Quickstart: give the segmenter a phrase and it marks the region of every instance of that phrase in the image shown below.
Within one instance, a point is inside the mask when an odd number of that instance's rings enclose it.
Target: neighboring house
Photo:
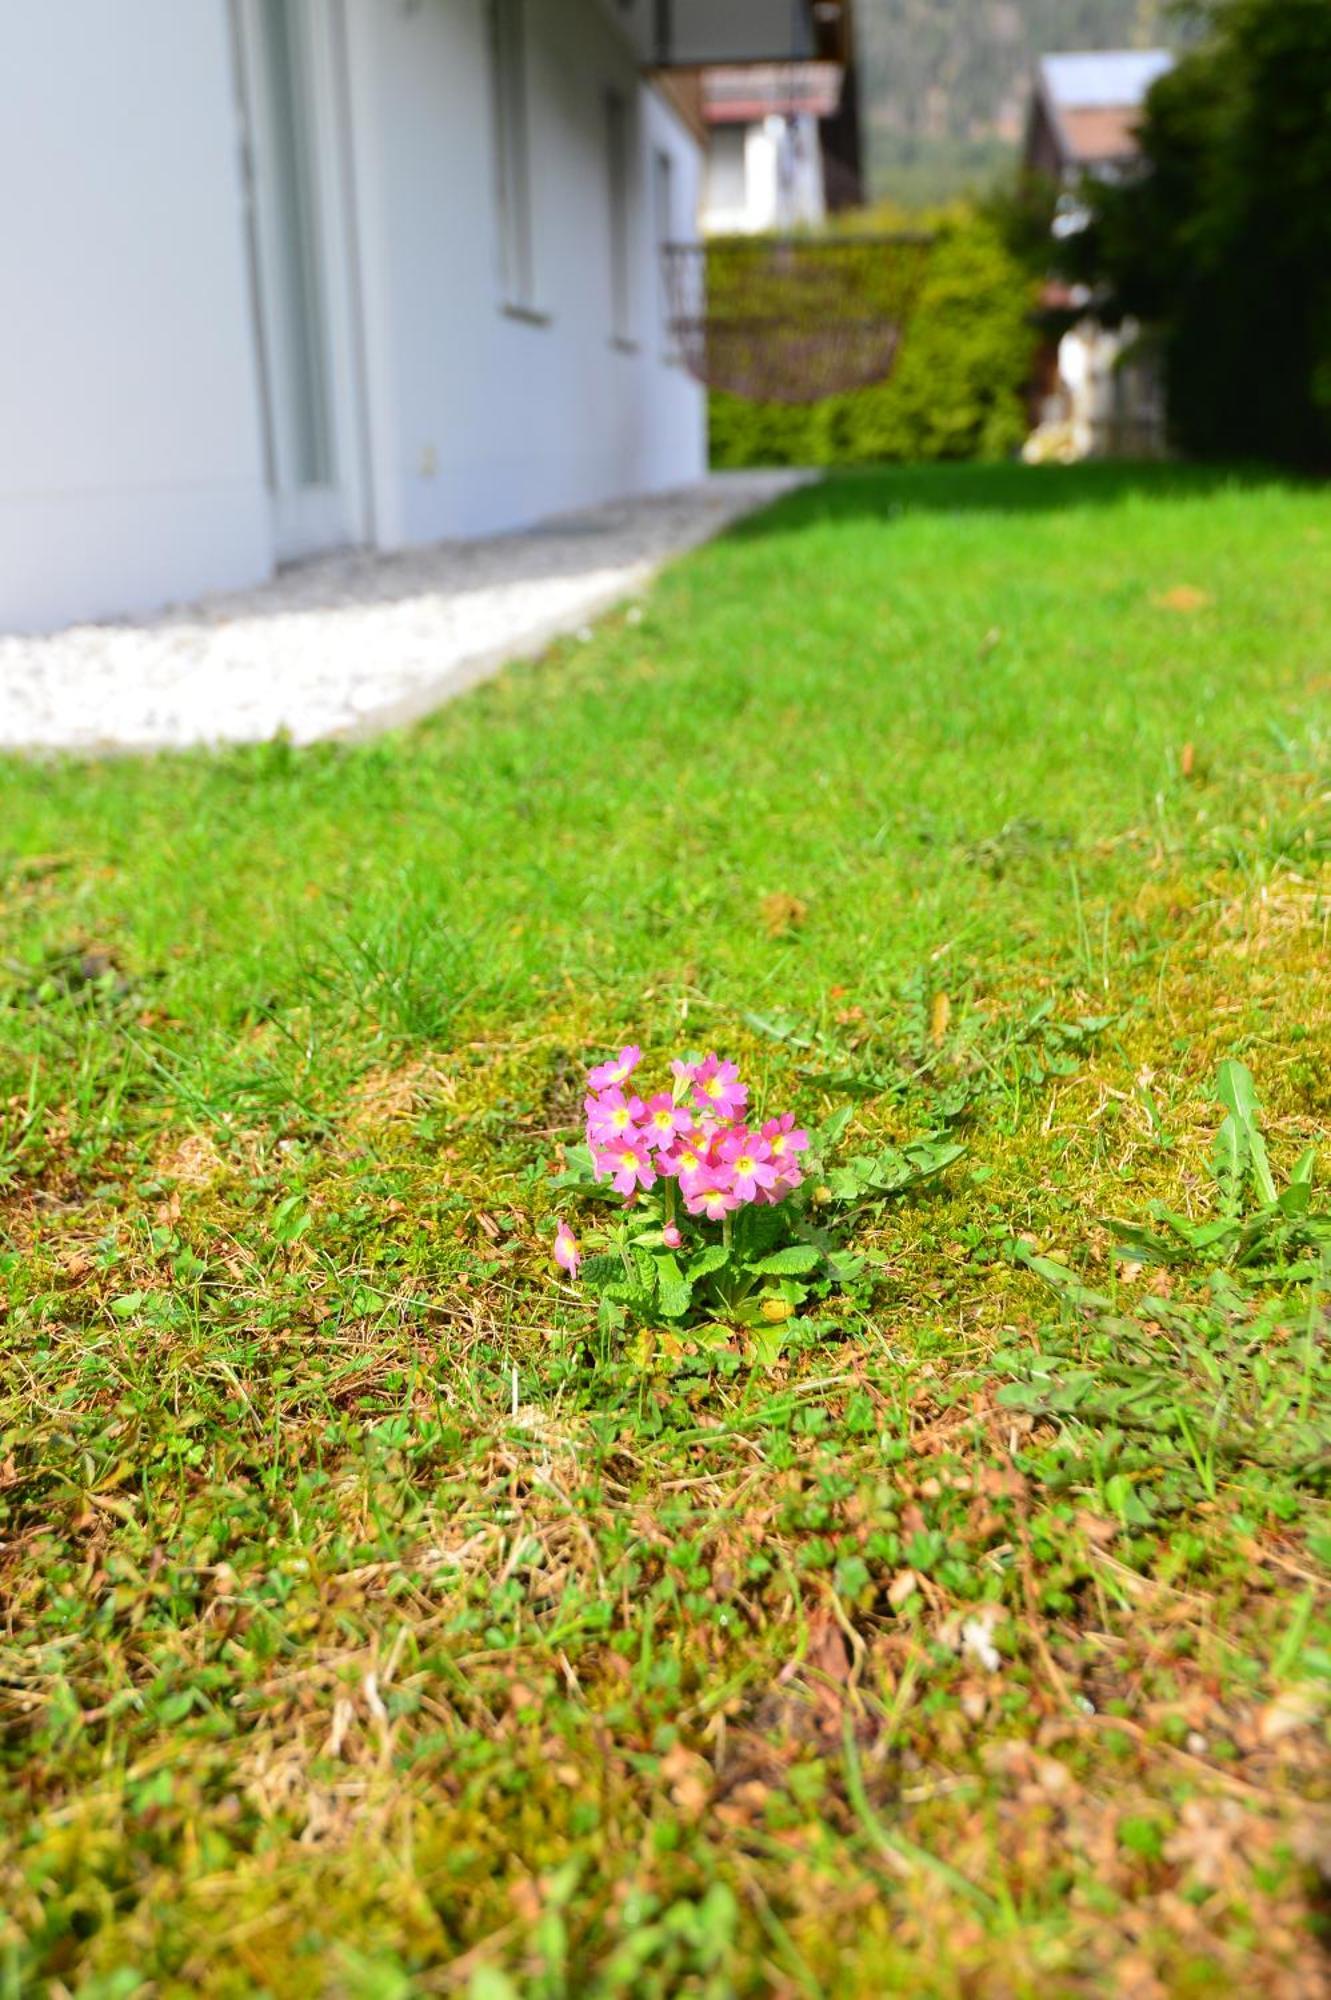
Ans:
[[[702,110],[707,136],[702,223],[706,234],[750,234],[815,226],[826,220],[827,198],[818,120],[833,117],[839,108],[845,73],[835,64],[812,64],[708,70],[702,75]]]
[[[780,232],[819,225],[832,212],[857,205],[864,199],[853,0],[814,0],[804,32],[793,38],[800,60],[707,67],[698,78],[695,107],[706,145],[702,227],[710,235]]]
[[[1160,369],[1141,328],[1133,320],[1108,329],[1095,317],[1089,292],[1050,284],[1044,305],[1068,327],[1048,357],[1048,375],[1037,427],[1025,450],[1028,458],[1073,460],[1095,456],[1158,456],[1165,446],[1166,417]],[[1140,159],[1137,131],[1148,91],[1173,65],[1168,50],[1047,54],[1038,62],[1027,129],[1024,163],[1028,171],[1054,183],[1059,190],[1052,231],[1059,239],[1074,235],[1090,223],[1094,182],[1118,182],[1136,170]]]
[[[347,544],[387,550],[521,524],[547,513],[690,480],[705,466],[704,396],[677,363],[665,328],[659,245],[693,233],[700,192],[700,141],[649,72],[733,61],[784,61],[819,53],[838,0],[327,0],[8,0],[0,10],[0,177],[8,192],[0,321],[0,627],[29,630],[141,609],[263,579],[277,563]]]
[[[1026,136],[1025,163],[1029,170],[1057,183],[1061,191],[1056,233],[1065,233],[1085,223],[1081,192],[1086,178],[1116,180],[1132,170],[1140,156],[1136,133],[1148,90],[1174,64],[1167,50],[1126,50],[1045,55],[1038,62]]]

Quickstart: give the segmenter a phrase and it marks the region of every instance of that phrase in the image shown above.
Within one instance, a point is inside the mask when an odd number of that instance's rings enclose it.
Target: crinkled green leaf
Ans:
[[[822,1254],[813,1244],[803,1243],[789,1246],[750,1263],[748,1268],[756,1274],[779,1276],[806,1273],[816,1268],[822,1261]]]
[[[693,1255],[689,1263],[687,1274],[690,1282],[695,1283],[701,1278],[724,1267],[728,1260],[729,1254],[724,1245],[717,1243],[706,1245]]]
[[[692,1283],[684,1273],[674,1255],[669,1253],[655,1258],[658,1298],[662,1315],[667,1318],[680,1318],[686,1313],[692,1301]]]

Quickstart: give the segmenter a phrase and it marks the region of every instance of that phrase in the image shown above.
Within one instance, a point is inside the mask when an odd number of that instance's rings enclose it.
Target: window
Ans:
[[[653,155],[653,215],[657,254],[656,263],[656,279],[662,352],[666,359],[675,360],[677,356],[671,330],[671,304],[666,265],[666,248],[675,241],[674,161],[668,151],[658,148]]]
[[[489,0],[495,168],[501,282],[507,306],[530,311],[534,304],[534,280],[526,70],[525,0]]]
[[[617,343],[631,343],[632,299],[630,219],[632,194],[629,117],[628,103],[619,92],[608,91],[605,100],[611,302],[611,333]]]

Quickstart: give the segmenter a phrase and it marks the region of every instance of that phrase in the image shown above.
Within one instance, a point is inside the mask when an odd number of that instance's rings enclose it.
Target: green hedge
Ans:
[[[940,459],[999,459],[1018,450],[1027,432],[1024,392],[1030,376],[1036,337],[1031,320],[1033,293],[1030,279],[1006,248],[997,228],[984,217],[970,217],[941,225],[892,378],[882,386],[800,407],[752,403],[718,392],[710,398],[711,460],[717,469],[772,465],[825,465]]]

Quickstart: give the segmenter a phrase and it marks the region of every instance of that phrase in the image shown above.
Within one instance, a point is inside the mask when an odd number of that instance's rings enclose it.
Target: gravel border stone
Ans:
[[[808,480],[809,474],[780,471],[715,475],[696,486],[556,517],[526,531],[385,555],[349,551],[291,567],[253,591],[219,595],[143,618],[82,625],[39,637],[0,636],[0,749],[108,753],[267,740],[284,730],[294,742],[365,735],[419,718],[516,657],[529,657],[642,589],[663,563]]]

